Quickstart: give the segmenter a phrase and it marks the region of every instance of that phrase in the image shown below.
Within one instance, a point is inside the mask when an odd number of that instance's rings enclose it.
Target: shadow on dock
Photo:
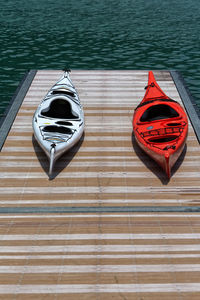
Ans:
[[[32,144],[39,162],[44,171],[47,175],[49,178],[49,180],[53,180],[54,179],[67,167],[74,157],[83,143],[85,134],[83,133],[82,137],[81,138],[76,145],[75,145],[69,150],[65,153],[57,160],[55,164],[54,169],[51,176],[49,176],[49,161],[46,155],[42,149],[39,145],[34,136],[33,134],[32,139]],[[38,151],[39,148],[42,151]]]
[[[156,175],[162,183],[163,185],[167,185],[169,183],[170,179],[168,179],[165,173],[157,163],[151,158],[140,148],[135,139],[134,133],[132,131],[132,142],[133,148],[135,152],[138,157],[148,169]],[[174,175],[181,165],[184,159],[187,150],[187,146],[186,144],[183,150],[183,151],[173,167],[171,171],[171,177]]]

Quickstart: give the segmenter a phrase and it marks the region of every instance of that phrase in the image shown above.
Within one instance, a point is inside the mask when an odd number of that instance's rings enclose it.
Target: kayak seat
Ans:
[[[159,105],[154,105],[148,108],[143,114],[140,119],[141,122],[148,122],[156,120],[172,118],[177,117],[179,116],[178,112],[168,105],[162,104],[157,104]]]
[[[56,99],[52,101],[49,107],[41,111],[41,115],[47,117],[51,118],[66,119],[77,119],[79,118],[78,115],[73,112],[71,106],[69,102],[63,99]]]

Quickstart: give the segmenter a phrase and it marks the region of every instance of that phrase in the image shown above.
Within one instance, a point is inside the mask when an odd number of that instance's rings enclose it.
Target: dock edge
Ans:
[[[174,70],[170,70],[170,73],[178,92],[181,98],[188,115],[189,118],[195,132],[197,139],[200,145],[200,112],[198,107],[194,99],[186,85],[186,84],[180,72]]]
[[[8,134],[14,121],[18,111],[34,78],[37,72],[37,70],[30,70],[26,72],[24,76],[12,97],[10,102],[4,113],[4,116],[1,118],[0,123],[0,152],[4,144]]]

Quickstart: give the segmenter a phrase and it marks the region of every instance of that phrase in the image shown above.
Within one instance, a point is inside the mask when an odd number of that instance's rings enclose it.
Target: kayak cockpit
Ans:
[[[150,106],[149,108],[145,110],[140,119],[140,122],[149,122],[162,119],[174,118],[179,116],[178,112],[170,106],[165,104],[158,104],[156,105]]]
[[[46,126],[41,130],[44,132],[49,133],[53,133],[68,134],[72,134],[72,130],[71,129],[67,127],[61,126],[49,125],[51,126]]]
[[[72,109],[70,103],[66,100],[59,98],[57,98],[51,102],[50,106],[46,108],[41,111],[41,115],[45,117],[61,119],[77,119],[80,117],[74,112],[72,112]]]
[[[167,136],[159,137],[160,136],[150,138],[149,140],[148,138],[148,142],[152,143],[156,143],[161,144],[170,142],[174,141],[179,138],[179,135],[169,135],[171,136]]]

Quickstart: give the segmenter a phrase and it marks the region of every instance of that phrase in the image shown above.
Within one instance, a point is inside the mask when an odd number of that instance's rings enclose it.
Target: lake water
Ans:
[[[0,114],[2,114],[9,101],[26,71],[30,69],[62,69],[66,68],[77,69],[145,69],[176,70],[180,71],[186,82],[188,87],[199,107],[200,107],[200,9],[199,0],[92,0],[8,0],[1,1],[0,20],[0,92],[1,96],[0,107]]]

